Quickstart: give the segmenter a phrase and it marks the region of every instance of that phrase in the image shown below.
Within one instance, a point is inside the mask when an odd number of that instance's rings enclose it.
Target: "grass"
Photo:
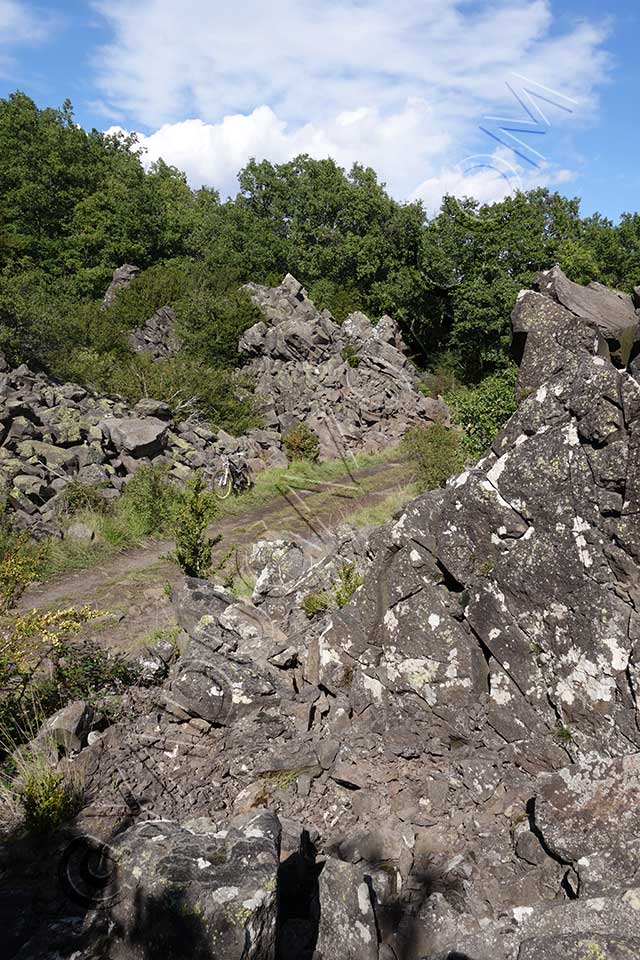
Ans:
[[[412,483],[406,485],[382,498],[377,502],[363,507],[348,517],[349,524],[359,529],[371,526],[379,526],[388,521],[411,500],[419,494],[416,485]]]
[[[66,573],[86,569],[105,561],[124,551],[155,541],[172,539],[172,524],[179,508],[180,494],[173,488],[163,487],[152,470],[145,472],[140,470],[140,480],[127,486],[124,493],[107,509],[82,508],[72,515],[73,522],[80,521],[94,534],[93,539],[84,541],[48,539],[38,574],[39,580],[45,581]],[[348,498],[363,495],[370,488],[365,477],[355,484],[350,481],[350,474],[380,465],[397,459],[397,449],[390,449],[379,453],[358,455],[345,461],[341,459],[322,463],[295,460],[287,467],[269,469],[257,474],[252,488],[219,503],[214,523],[224,519],[238,517],[299,491],[317,488],[318,503],[314,503],[314,509],[322,502],[338,495]]]

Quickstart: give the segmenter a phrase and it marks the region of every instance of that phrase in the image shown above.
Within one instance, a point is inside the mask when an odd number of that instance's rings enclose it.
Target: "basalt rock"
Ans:
[[[130,336],[130,344],[135,351],[149,354],[155,362],[172,357],[180,351],[182,342],[176,331],[176,325],[177,321],[175,313],[170,306],[165,306],[158,309],[146,322],[143,326],[133,331]]]
[[[332,459],[351,449],[376,450],[397,442],[411,424],[438,421],[449,423],[449,413],[443,401],[425,398],[418,389],[417,378],[407,359],[398,325],[386,315],[374,326],[363,313],[352,313],[340,327],[327,310],[318,311],[299,282],[289,274],[278,288],[269,288],[249,284],[245,287],[265,318],[247,331],[240,340],[240,350],[251,358],[247,369],[256,378],[256,395],[263,399],[261,411],[267,426],[281,436],[302,421],[318,435],[322,459]]]
[[[124,264],[114,271],[112,282],[106,292],[103,302],[103,308],[109,308],[114,304],[118,296],[123,290],[128,288],[133,281],[140,273],[140,268],[134,265],[128,264]]]
[[[142,697],[128,719],[114,724],[72,760],[83,769],[88,803],[73,826],[116,849],[126,845],[136,889],[158,894],[158,876],[166,878],[190,917],[199,903],[207,935],[190,946],[190,955],[214,958],[214,934],[231,935],[217,907],[213,848],[241,817],[264,816],[282,826],[275,940],[270,918],[244,941],[263,960],[559,960],[626,959],[639,956],[640,724],[639,709],[640,495],[637,460],[640,384],[611,358],[617,349],[597,319],[577,315],[540,290],[521,293],[513,313],[514,349],[519,359],[518,409],[483,459],[440,489],[417,499],[367,539],[353,531],[258,543],[242,568],[248,582],[255,580],[253,599],[240,601],[222,587],[188,579],[175,597],[177,620],[191,640],[152,703]],[[255,861],[248,835],[227,858],[238,892],[253,883]],[[123,885],[122,899],[105,909],[104,936],[133,930],[130,886]],[[364,581],[342,607],[333,588],[343,564],[354,563]],[[68,945],[80,960],[89,960],[106,941],[73,939],[67,925]],[[268,899],[252,895],[240,900],[247,923]],[[325,611],[308,615],[303,608],[308,593],[328,597]],[[273,880],[273,843],[261,838],[265,857]],[[201,816],[216,823],[200,836],[192,825]],[[34,906],[34,926],[45,923]],[[269,891],[261,874],[256,889]]]

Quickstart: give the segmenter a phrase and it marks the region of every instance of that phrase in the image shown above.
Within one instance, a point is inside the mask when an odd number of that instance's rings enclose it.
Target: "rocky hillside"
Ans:
[[[144,691],[129,693],[130,719],[93,736],[72,762],[84,771],[89,798],[61,860],[61,888],[48,905],[51,920],[44,928],[40,905],[26,904],[16,956],[95,958],[101,949],[116,960],[151,956],[270,960],[627,960],[640,955],[637,854],[640,843],[640,669],[639,384],[631,372],[639,323],[632,304],[612,291],[576,287],[553,270],[520,295],[512,316],[521,405],[485,459],[440,490],[422,497],[370,537],[256,544],[251,568],[258,576],[252,602],[240,601],[207,581],[187,580],[175,598],[177,618],[189,642],[157,700]],[[345,606],[336,603],[309,621],[301,608],[304,598],[332,593],[353,563],[365,580]],[[100,841],[108,845],[110,877],[92,878],[85,868]],[[90,722],[79,732],[73,717],[60,717],[86,744]]]
[[[328,311],[318,311],[299,282],[289,274],[277,289],[248,284],[246,288],[265,318],[246,332],[240,342],[240,351],[252,358],[247,370],[256,377],[256,394],[264,401],[260,411],[266,425],[283,435],[297,423],[304,422],[319,437],[321,456],[328,459],[336,458],[346,450],[377,450],[399,442],[409,426],[415,423],[436,420],[448,423],[448,410],[442,401],[425,398],[418,390],[416,373],[407,358],[398,325],[387,315],[374,326],[363,313],[352,313],[340,327]]]
[[[320,459],[335,459],[350,451],[376,451],[398,442],[410,424],[437,420],[448,423],[449,413],[443,402],[425,398],[418,389],[416,375],[406,359],[396,323],[386,316],[374,328],[363,314],[352,314],[340,328],[327,312],[319,313],[298,282],[289,276],[275,289],[251,286],[250,291],[266,318],[244,334],[239,348],[252,358],[246,370],[255,377],[263,425],[237,438],[222,430],[215,431],[196,417],[177,420],[168,405],[146,398],[131,409],[117,397],[98,395],[74,383],[58,383],[23,366],[11,371],[0,354],[0,489],[4,488],[17,525],[39,535],[56,531],[69,483],[98,487],[105,498],[116,497],[130,476],[143,464],[165,465],[171,478],[182,483],[194,468],[215,471],[221,454],[243,454],[254,473],[271,466],[286,466],[283,438],[291,428],[303,422],[319,437]],[[159,364],[181,349],[172,308],[164,306],[130,336],[134,350],[148,352]],[[117,270],[103,302],[107,310],[138,273],[137,268],[127,264]]]

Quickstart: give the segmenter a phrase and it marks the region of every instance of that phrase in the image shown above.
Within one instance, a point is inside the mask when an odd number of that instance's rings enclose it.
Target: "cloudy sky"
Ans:
[[[185,170],[192,185],[210,184],[224,195],[235,193],[236,173],[250,156],[282,162],[301,152],[332,157],[347,168],[355,159],[373,166],[398,199],[421,197],[432,212],[445,192],[493,200],[512,188],[546,184],[583,199],[586,212],[598,209],[615,218],[625,209],[637,209],[640,190],[638,108],[640,65],[637,48],[640,7],[635,0],[499,0],[397,0],[180,0],[0,0],[0,96],[22,88],[42,106],[59,104],[69,96],[83,125],[137,131],[150,159],[160,156]]]

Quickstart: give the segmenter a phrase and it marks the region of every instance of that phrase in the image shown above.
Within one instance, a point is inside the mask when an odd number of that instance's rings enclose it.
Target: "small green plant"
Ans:
[[[325,592],[320,593],[316,592],[305,596],[302,602],[302,609],[309,620],[326,612],[329,608],[331,603],[331,596]]]
[[[402,447],[404,454],[414,462],[416,470],[416,484],[421,493],[444,485],[448,478],[458,473],[463,468],[465,459],[460,432],[446,427],[441,424],[434,423],[426,426],[416,426],[409,429],[403,438]]]
[[[305,423],[299,423],[288,431],[283,437],[283,441],[288,461],[303,460],[314,462],[318,460],[320,452],[320,444],[317,436]]]
[[[354,344],[347,344],[342,350],[341,355],[343,360],[352,368],[357,368],[360,363],[359,350]]]
[[[77,781],[68,773],[56,771],[44,756],[37,756],[26,762],[27,770],[20,777],[23,783],[18,795],[23,809],[25,825],[31,832],[39,834],[50,834],[75,814],[82,806],[82,791]]]
[[[559,722],[555,730],[555,736],[562,745],[567,745],[573,742],[573,735],[570,728]]]
[[[166,530],[174,519],[180,505],[180,491],[167,481],[167,468],[162,466],[149,466],[139,468],[126,485],[119,509],[121,513],[130,517],[134,524],[137,533],[141,536],[146,536]]]
[[[216,502],[214,497],[207,489],[199,471],[188,484],[183,497],[183,502],[176,519],[174,528],[176,547],[172,557],[187,577],[206,578],[211,570],[211,551],[214,545],[220,541],[221,537],[211,538],[207,536],[207,529],[216,512]]]
[[[82,511],[91,511],[99,514],[106,512],[107,502],[101,493],[105,484],[86,485],[73,478],[64,489],[60,496],[58,508],[58,513],[63,516],[72,516]]]
[[[346,563],[339,568],[338,573],[338,582],[334,590],[334,594],[335,600],[339,608],[344,607],[349,601],[358,588],[363,585],[364,579],[358,572],[354,563]]]

